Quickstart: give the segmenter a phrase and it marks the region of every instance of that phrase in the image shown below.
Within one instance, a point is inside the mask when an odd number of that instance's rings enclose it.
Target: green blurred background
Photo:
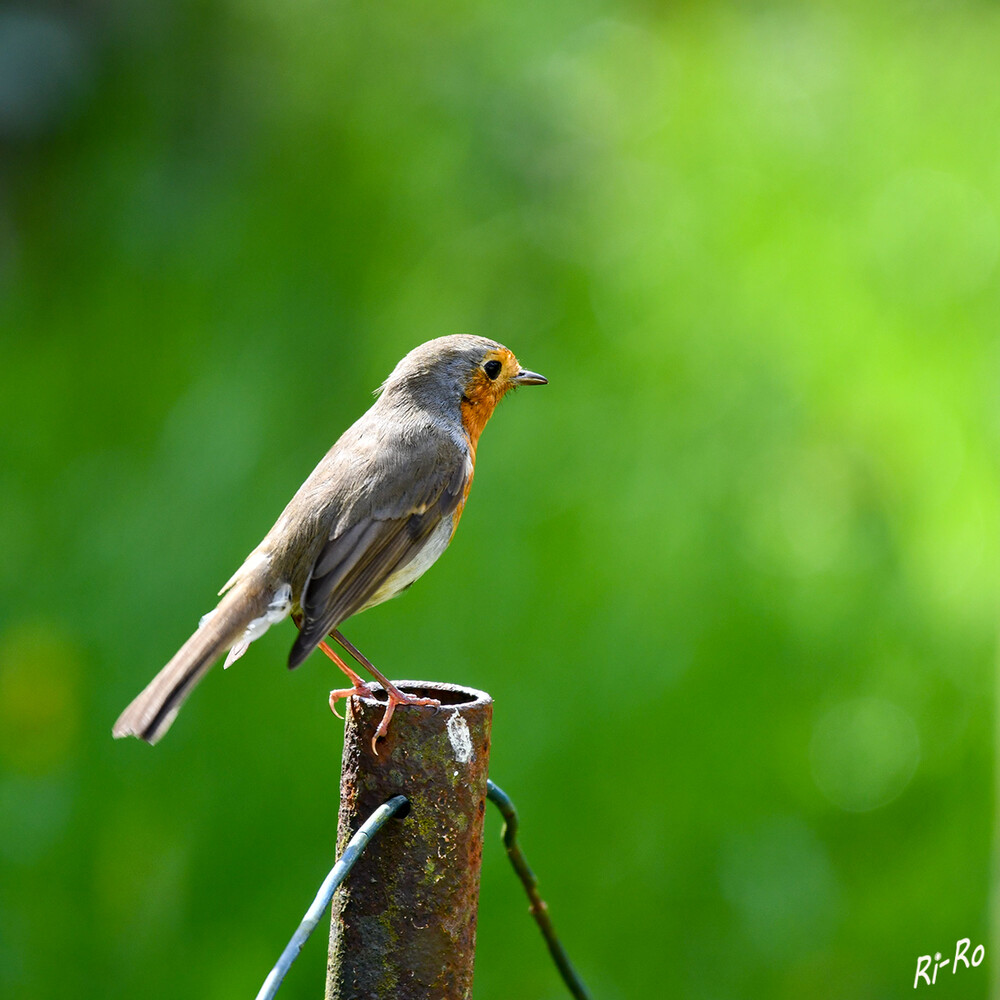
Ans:
[[[389,674],[461,682],[488,690],[497,701],[491,773],[521,808],[524,844],[564,940],[596,998],[876,998],[911,995],[917,955],[951,951],[962,936],[988,945],[985,966],[939,977],[934,996],[986,997],[994,963],[989,922],[998,515],[996,466],[1000,223],[1000,9],[993,3],[686,4],[539,2],[350,5],[269,0],[98,0],[0,9],[0,493],[0,994],[6,997],[252,997],[333,859],[341,733],[325,694],[341,681],[318,655],[291,676],[284,667],[293,627],[275,628],[229,672],[213,671],[158,748],[110,740],[113,718],[180,644],[304,477],[405,351],[434,335],[469,331],[500,339],[552,383],[505,402],[481,441],[476,487],[452,549],[411,592],[349,624],[345,632]],[[564,996],[488,817],[477,965],[477,1000]],[[280,995],[321,996],[326,942],[315,935]]]

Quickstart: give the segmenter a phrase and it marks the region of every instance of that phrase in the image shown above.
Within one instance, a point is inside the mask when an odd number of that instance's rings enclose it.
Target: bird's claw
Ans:
[[[388,702],[381,721],[372,738],[371,742],[373,753],[378,757],[377,742],[387,734],[390,722],[396,707],[400,705],[423,706],[440,706],[440,700],[432,698],[420,698],[416,696],[406,694],[391,684],[387,689]]]
[[[373,697],[373,692],[369,685],[360,680],[352,688],[335,690],[330,692],[329,701],[330,709],[337,718],[343,721],[344,717],[336,709],[336,704],[339,700],[348,698],[352,696],[367,697]]]
[[[386,735],[392,716],[397,705],[427,706],[440,706],[440,701],[432,698],[422,698],[404,693],[375,668],[356,648],[337,632],[333,632],[330,636],[342,645],[365,666],[382,684],[387,694],[387,706],[382,719],[372,739],[372,751],[378,757],[376,742]],[[352,682],[352,688],[332,691],[329,700],[331,711],[340,719],[344,719],[336,710],[335,705],[338,700],[352,696],[367,697],[375,697],[371,687],[342,660],[324,640],[317,645],[348,677]]]

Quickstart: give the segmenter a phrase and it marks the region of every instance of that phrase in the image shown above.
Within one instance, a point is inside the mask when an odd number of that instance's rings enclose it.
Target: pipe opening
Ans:
[[[464,689],[448,690],[436,686],[430,687],[423,687],[416,685],[404,685],[400,687],[405,693],[414,695],[423,698],[434,698],[440,701],[442,706],[472,706],[477,700],[470,691]]]
[[[465,708],[482,707],[492,701],[488,695],[478,690],[457,685],[438,682],[408,681],[393,681],[399,689],[405,693],[421,698],[431,698],[439,700],[442,707],[461,707]],[[381,704],[387,703],[381,684],[372,683],[371,687],[374,695],[374,700]]]

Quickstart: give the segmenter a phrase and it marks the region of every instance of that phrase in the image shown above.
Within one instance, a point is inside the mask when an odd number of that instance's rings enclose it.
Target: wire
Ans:
[[[506,851],[513,867],[523,885],[530,902],[530,912],[538,924],[553,959],[571,994],[579,1000],[591,1000],[590,995],[571,962],[556,934],[548,913],[548,907],[537,891],[537,880],[517,842],[517,834],[519,822],[516,809],[511,799],[491,780],[487,780],[487,796],[497,807],[505,820],[501,835]]]
[[[376,809],[351,839],[342,855],[324,881],[299,926],[264,982],[255,1000],[272,1000],[291,965],[298,956],[304,944],[317,925],[333,896],[369,843],[387,821],[409,804],[404,795],[397,795]]]
[[[397,795],[375,810],[351,839],[340,858],[327,876],[297,929],[259,991],[255,1000],[273,1000],[285,976],[332,900],[334,894],[372,839],[390,819],[409,805],[405,796]],[[530,911],[539,927],[554,961],[571,994],[578,1000],[591,1000],[591,996],[570,961],[552,925],[547,905],[537,891],[537,881],[517,841],[519,818],[513,802],[493,781],[487,780],[487,796],[498,808],[505,820],[501,834],[509,859],[523,885],[530,903]]]

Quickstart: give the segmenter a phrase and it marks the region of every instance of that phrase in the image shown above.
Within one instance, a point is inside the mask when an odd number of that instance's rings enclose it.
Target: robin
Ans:
[[[219,605],[202,618],[197,630],[119,717],[112,730],[115,738],[132,735],[154,744],[165,734],[193,687],[225,651],[227,667],[272,625],[291,615],[299,630],[287,663],[295,669],[317,646],[350,677],[352,688],[330,692],[331,709],[341,697],[372,694],[371,687],[324,642],[329,636],[383,684],[389,702],[371,745],[386,733],[396,706],[439,704],[401,692],[337,631],[345,620],[402,592],[441,556],[455,532],[472,485],[478,437],[500,399],[515,386],[547,384],[545,377],[522,368],[511,350],[484,337],[460,335],[434,339],[406,354],[383,384],[374,405],[341,436],[296,493],[269,532],[222,589]]]

